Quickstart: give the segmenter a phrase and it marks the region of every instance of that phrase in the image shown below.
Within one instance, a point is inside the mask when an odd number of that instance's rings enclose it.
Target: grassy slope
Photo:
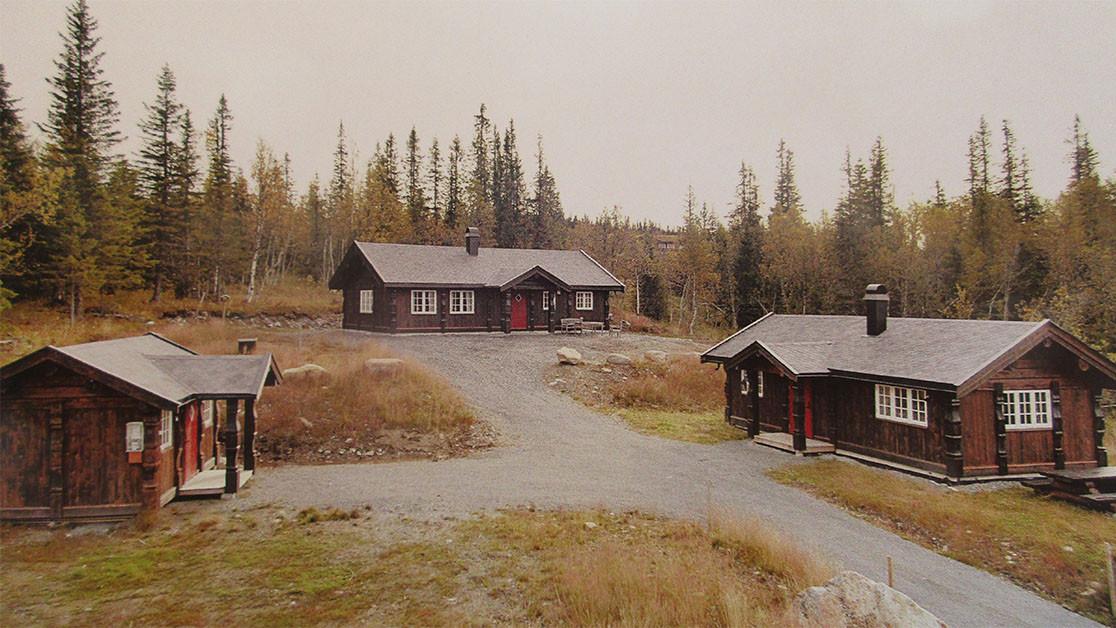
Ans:
[[[68,537],[61,531],[4,528],[0,567],[0,624],[105,625],[133,622],[140,624],[334,625],[339,624],[407,625],[556,624],[634,626],[657,625],[770,625],[779,621],[795,591],[828,579],[831,569],[757,524],[715,517],[709,528],[635,513],[518,511],[466,520],[431,523],[369,517],[365,512],[293,512],[264,507],[243,512],[207,515],[205,508],[167,518],[162,529],[143,532],[122,529],[107,536]]]
[[[773,479],[802,489],[861,514],[904,537],[960,561],[1005,576],[1022,585],[1098,621],[1114,622],[1108,611],[1103,559],[1105,541],[1116,543],[1116,518],[1039,496],[1024,487],[980,492],[958,491],[847,462],[832,460],[803,465],[794,465],[771,471]]]
[[[576,367],[557,367],[548,372],[548,379],[559,378],[566,384],[561,387],[583,403],[595,409],[616,414],[639,432],[683,441],[707,444],[743,438],[744,433],[727,425],[723,418],[723,381],[712,367],[699,364],[697,358],[674,356],[665,364],[638,361],[631,366],[582,364]]]

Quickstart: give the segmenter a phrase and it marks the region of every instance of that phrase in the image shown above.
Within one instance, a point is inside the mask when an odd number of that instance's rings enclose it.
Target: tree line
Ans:
[[[769,199],[762,194],[751,165],[740,163],[736,198],[725,220],[690,189],[682,202],[679,230],[631,220],[616,206],[595,217],[567,217],[539,137],[532,164],[523,164],[513,120],[500,129],[481,104],[467,136],[423,143],[414,127],[401,140],[392,133],[376,144],[371,159],[357,163],[355,144],[340,123],[329,178],[314,177],[302,191],[292,182],[292,158],[261,141],[246,173],[230,157],[236,121],[224,95],[199,129],[191,112],[178,101],[175,74],[164,65],[138,127],[141,148],[131,157],[116,153],[122,137],[118,104],[110,81],[103,75],[96,22],[85,0],[76,0],[68,9],[54,75],[49,77],[50,105],[40,144],[29,141],[16,99],[0,68],[0,309],[14,298],[44,298],[67,307],[74,319],[82,314],[86,297],[145,288],[154,301],[169,293],[202,301],[220,299],[233,286],[243,286],[249,300],[289,275],[325,281],[353,239],[460,246],[464,226],[479,226],[488,246],[585,249],[627,283],[621,308],[686,327],[743,325],[768,312],[855,313],[865,283],[887,283],[895,315],[1016,319],[1049,316],[1108,352],[1116,349],[1116,181],[1102,179],[1097,155],[1080,120],[1075,119],[1068,139],[1069,167],[1066,189],[1055,199],[1042,199],[1031,189],[1029,160],[1006,119],[994,132],[983,117],[959,154],[968,156],[967,192],[949,199],[938,182],[933,197],[900,208],[895,201],[886,145],[878,137],[863,156],[844,156],[844,193],[817,221],[808,220],[796,185],[794,152],[782,141],[775,150],[777,177]]]

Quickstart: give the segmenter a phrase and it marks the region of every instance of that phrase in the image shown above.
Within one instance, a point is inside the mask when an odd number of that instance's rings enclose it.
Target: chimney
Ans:
[[[886,330],[887,324],[889,300],[886,286],[882,284],[869,284],[866,288],[864,299],[867,323],[867,336],[878,336]]]
[[[254,354],[257,342],[257,338],[237,338],[237,353],[243,355]]]
[[[477,256],[480,248],[480,236],[479,229],[475,227],[469,227],[466,229],[465,242],[465,248],[469,256]]]

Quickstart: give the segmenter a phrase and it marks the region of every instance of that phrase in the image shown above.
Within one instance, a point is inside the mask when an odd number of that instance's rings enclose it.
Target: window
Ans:
[[[1001,406],[1006,424],[1008,430],[1047,429],[1051,427],[1051,399],[1049,390],[1011,390],[1004,392],[1003,400]]]
[[[359,295],[359,313],[364,314],[369,314],[373,313],[374,295],[374,290],[360,290]]]
[[[757,395],[760,399],[764,397],[764,372],[760,370],[757,374]]]
[[[474,291],[470,290],[450,290],[450,314],[475,314],[475,309],[474,305],[475,301]]]
[[[750,394],[750,388],[749,371],[745,369],[741,369],[740,374],[741,395],[746,396]]]
[[[202,401],[202,415],[203,425],[206,427],[210,427],[213,425],[215,416],[215,401],[211,400]]]
[[[411,314],[437,314],[436,294],[436,290],[411,290]]]
[[[550,292],[544,291],[541,298],[542,308],[543,311],[548,311],[550,308]]]
[[[928,427],[928,417],[927,394],[925,390],[887,385],[877,384],[875,388],[876,394],[876,418],[923,427]]]
[[[581,311],[592,310],[593,308],[593,293],[589,291],[578,291],[576,294],[576,301],[575,306],[577,310]]]
[[[173,445],[173,412],[165,409],[161,414],[161,428],[160,432],[161,442],[161,449],[164,450],[171,448]]]

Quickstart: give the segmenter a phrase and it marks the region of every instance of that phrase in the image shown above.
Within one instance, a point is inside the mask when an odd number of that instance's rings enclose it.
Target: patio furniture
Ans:
[[[560,321],[560,331],[563,333],[582,333],[584,322],[582,318],[562,318]]]

